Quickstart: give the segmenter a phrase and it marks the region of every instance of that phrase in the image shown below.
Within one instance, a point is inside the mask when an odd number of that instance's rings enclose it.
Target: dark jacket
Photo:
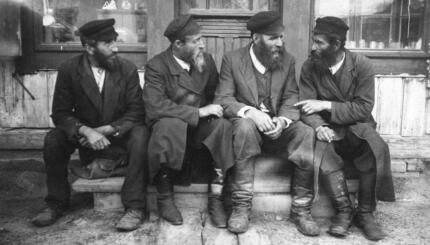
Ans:
[[[103,94],[100,93],[92,72],[87,55],[88,54],[82,54],[71,59],[63,63],[59,68],[55,88],[52,109],[52,118],[55,126],[63,130],[67,135],[69,139],[76,140],[78,136],[78,126],[85,125],[93,128],[109,124],[115,127],[119,133],[118,137],[120,137],[130,130],[133,126],[143,123],[144,117],[144,111],[142,97],[142,90],[139,84],[139,79],[136,66],[129,61],[118,57],[116,59],[116,68],[114,72],[106,71]]]
[[[377,177],[376,194],[379,199],[385,201],[394,201],[394,190],[391,172],[391,166],[388,146],[376,131],[376,122],[371,114],[374,103],[374,73],[371,62],[366,58],[346,50],[345,60],[341,72],[339,81],[339,87],[335,82],[333,76],[328,69],[321,69],[310,59],[306,60],[301,70],[300,85],[300,100],[314,99],[318,100],[331,101],[332,105],[331,113],[322,112],[309,115],[302,115],[302,120],[315,129],[322,125],[330,125],[336,132],[341,133],[345,130],[349,130],[358,137],[367,141],[375,157],[377,166]],[[317,142],[315,156],[316,165],[320,163],[323,149]]]
[[[250,45],[245,47],[231,52],[225,55],[223,59],[220,75],[220,83],[216,92],[216,102],[221,104],[224,108],[224,113],[227,118],[237,117],[238,111],[245,106],[250,106],[259,108],[258,99],[258,88],[250,53]],[[298,120],[300,116],[299,111],[293,106],[298,100],[298,88],[295,77],[295,61],[293,56],[287,52],[284,53],[283,65],[279,68],[272,71],[271,94],[271,99],[272,107],[276,116],[282,116],[290,119],[294,121]]]

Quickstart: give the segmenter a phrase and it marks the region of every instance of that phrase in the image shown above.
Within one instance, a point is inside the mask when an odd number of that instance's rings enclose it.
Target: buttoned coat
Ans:
[[[328,125],[335,129],[341,135],[342,131],[349,130],[360,139],[364,139],[369,145],[376,159],[377,174],[376,195],[379,200],[388,201],[394,201],[394,190],[391,172],[391,167],[389,150],[388,146],[376,131],[376,123],[371,113],[374,105],[374,73],[371,62],[367,58],[351,52],[345,49],[345,58],[338,85],[336,83],[334,77],[328,69],[322,69],[318,67],[312,59],[306,60],[301,70],[300,83],[300,100],[306,100],[311,99],[328,101],[332,101],[332,106],[331,113],[324,112],[307,115],[302,115],[302,120],[315,129],[322,125]],[[323,143],[317,141],[315,152],[315,163],[319,165],[325,148]]]
[[[134,126],[138,124],[142,124],[144,119],[144,110],[142,96],[142,90],[139,84],[139,79],[136,67],[133,63],[120,57],[115,57],[115,71],[106,71],[104,83],[103,94],[100,93],[90,66],[86,53],[68,60],[59,67],[55,88],[52,107],[52,118],[56,127],[62,129],[71,141],[78,138],[78,126],[85,125],[93,128],[109,124],[115,127],[119,133],[118,138],[125,134]]]
[[[250,45],[245,47],[231,52],[225,55],[223,59],[220,76],[220,83],[216,92],[216,102],[221,104],[224,108],[224,115],[228,118],[236,117],[239,110],[245,106],[251,106],[259,109],[258,98],[258,86],[250,54]],[[295,61],[292,55],[285,51],[283,57],[282,66],[273,70],[271,80],[271,99],[272,107],[276,116],[282,116],[290,119],[294,121],[298,120],[300,116],[299,111],[293,106],[298,100],[298,88],[295,77]]]

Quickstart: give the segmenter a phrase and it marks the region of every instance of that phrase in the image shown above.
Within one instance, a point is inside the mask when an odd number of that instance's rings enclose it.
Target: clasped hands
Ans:
[[[286,122],[282,119],[278,117],[274,117],[272,118],[266,113],[259,110],[255,108],[251,108],[245,112],[245,116],[250,119],[256,124],[257,128],[260,132],[262,132],[268,137],[273,140],[279,138],[283,130],[286,126]]]
[[[111,143],[107,137],[107,136],[112,135],[115,131],[115,129],[110,125],[105,125],[95,128],[91,128],[86,126],[82,126],[78,129],[79,133],[82,137],[79,138],[79,142],[82,146],[93,149],[94,150],[102,150],[108,148]]]

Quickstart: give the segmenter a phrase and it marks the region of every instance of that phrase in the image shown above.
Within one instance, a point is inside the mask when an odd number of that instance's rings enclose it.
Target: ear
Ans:
[[[260,35],[257,33],[253,33],[251,39],[252,37],[252,41],[255,43],[256,43],[261,39],[261,35]]]
[[[338,51],[340,49],[341,45],[341,41],[340,40],[336,40],[333,44],[333,46],[334,46],[336,51]]]
[[[96,49],[92,46],[88,44],[85,44],[84,49],[85,47],[86,52],[91,55],[94,55],[94,50]]]
[[[180,48],[185,44],[183,42],[179,40],[175,40],[173,43],[173,47],[174,45],[176,48]]]

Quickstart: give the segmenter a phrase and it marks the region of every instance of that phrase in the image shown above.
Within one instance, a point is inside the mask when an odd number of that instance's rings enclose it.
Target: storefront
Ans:
[[[9,61],[4,60],[1,72],[5,79],[0,80],[0,111],[1,115],[0,128],[48,128],[53,126],[49,117],[50,107],[57,66],[66,59],[82,51],[77,28],[89,20],[100,18],[115,18],[118,34],[119,54],[134,61],[142,71],[147,60],[169,46],[168,41],[163,35],[163,31],[172,18],[180,14],[192,14],[202,27],[207,51],[212,54],[219,68],[224,53],[248,44],[250,35],[246,28],[246,23],[250,16],[262,10],[275,10],[281,13],[286,27],[285,34],[286,49],[296,57],[297,75],[310,50],[312,29],[315,18],[330,15],[341,17],[350,27],[346,46],[354,52],[364,54],[372,60],[378,75],[376,79],[376,102],[374,113],[378,122],[378,129],[381,134],[399,137],[412,136],[421,139],[430,137],[430,111],[428,74],[430,41],[430,0],[280,0],[80,0],[8,0],[6,2],[20,2],[20,39],[17,39],[22,52],[11,52]],[[13,70],[21,74],[12,78]],[[22,80],[22,87],[15,79]]]

